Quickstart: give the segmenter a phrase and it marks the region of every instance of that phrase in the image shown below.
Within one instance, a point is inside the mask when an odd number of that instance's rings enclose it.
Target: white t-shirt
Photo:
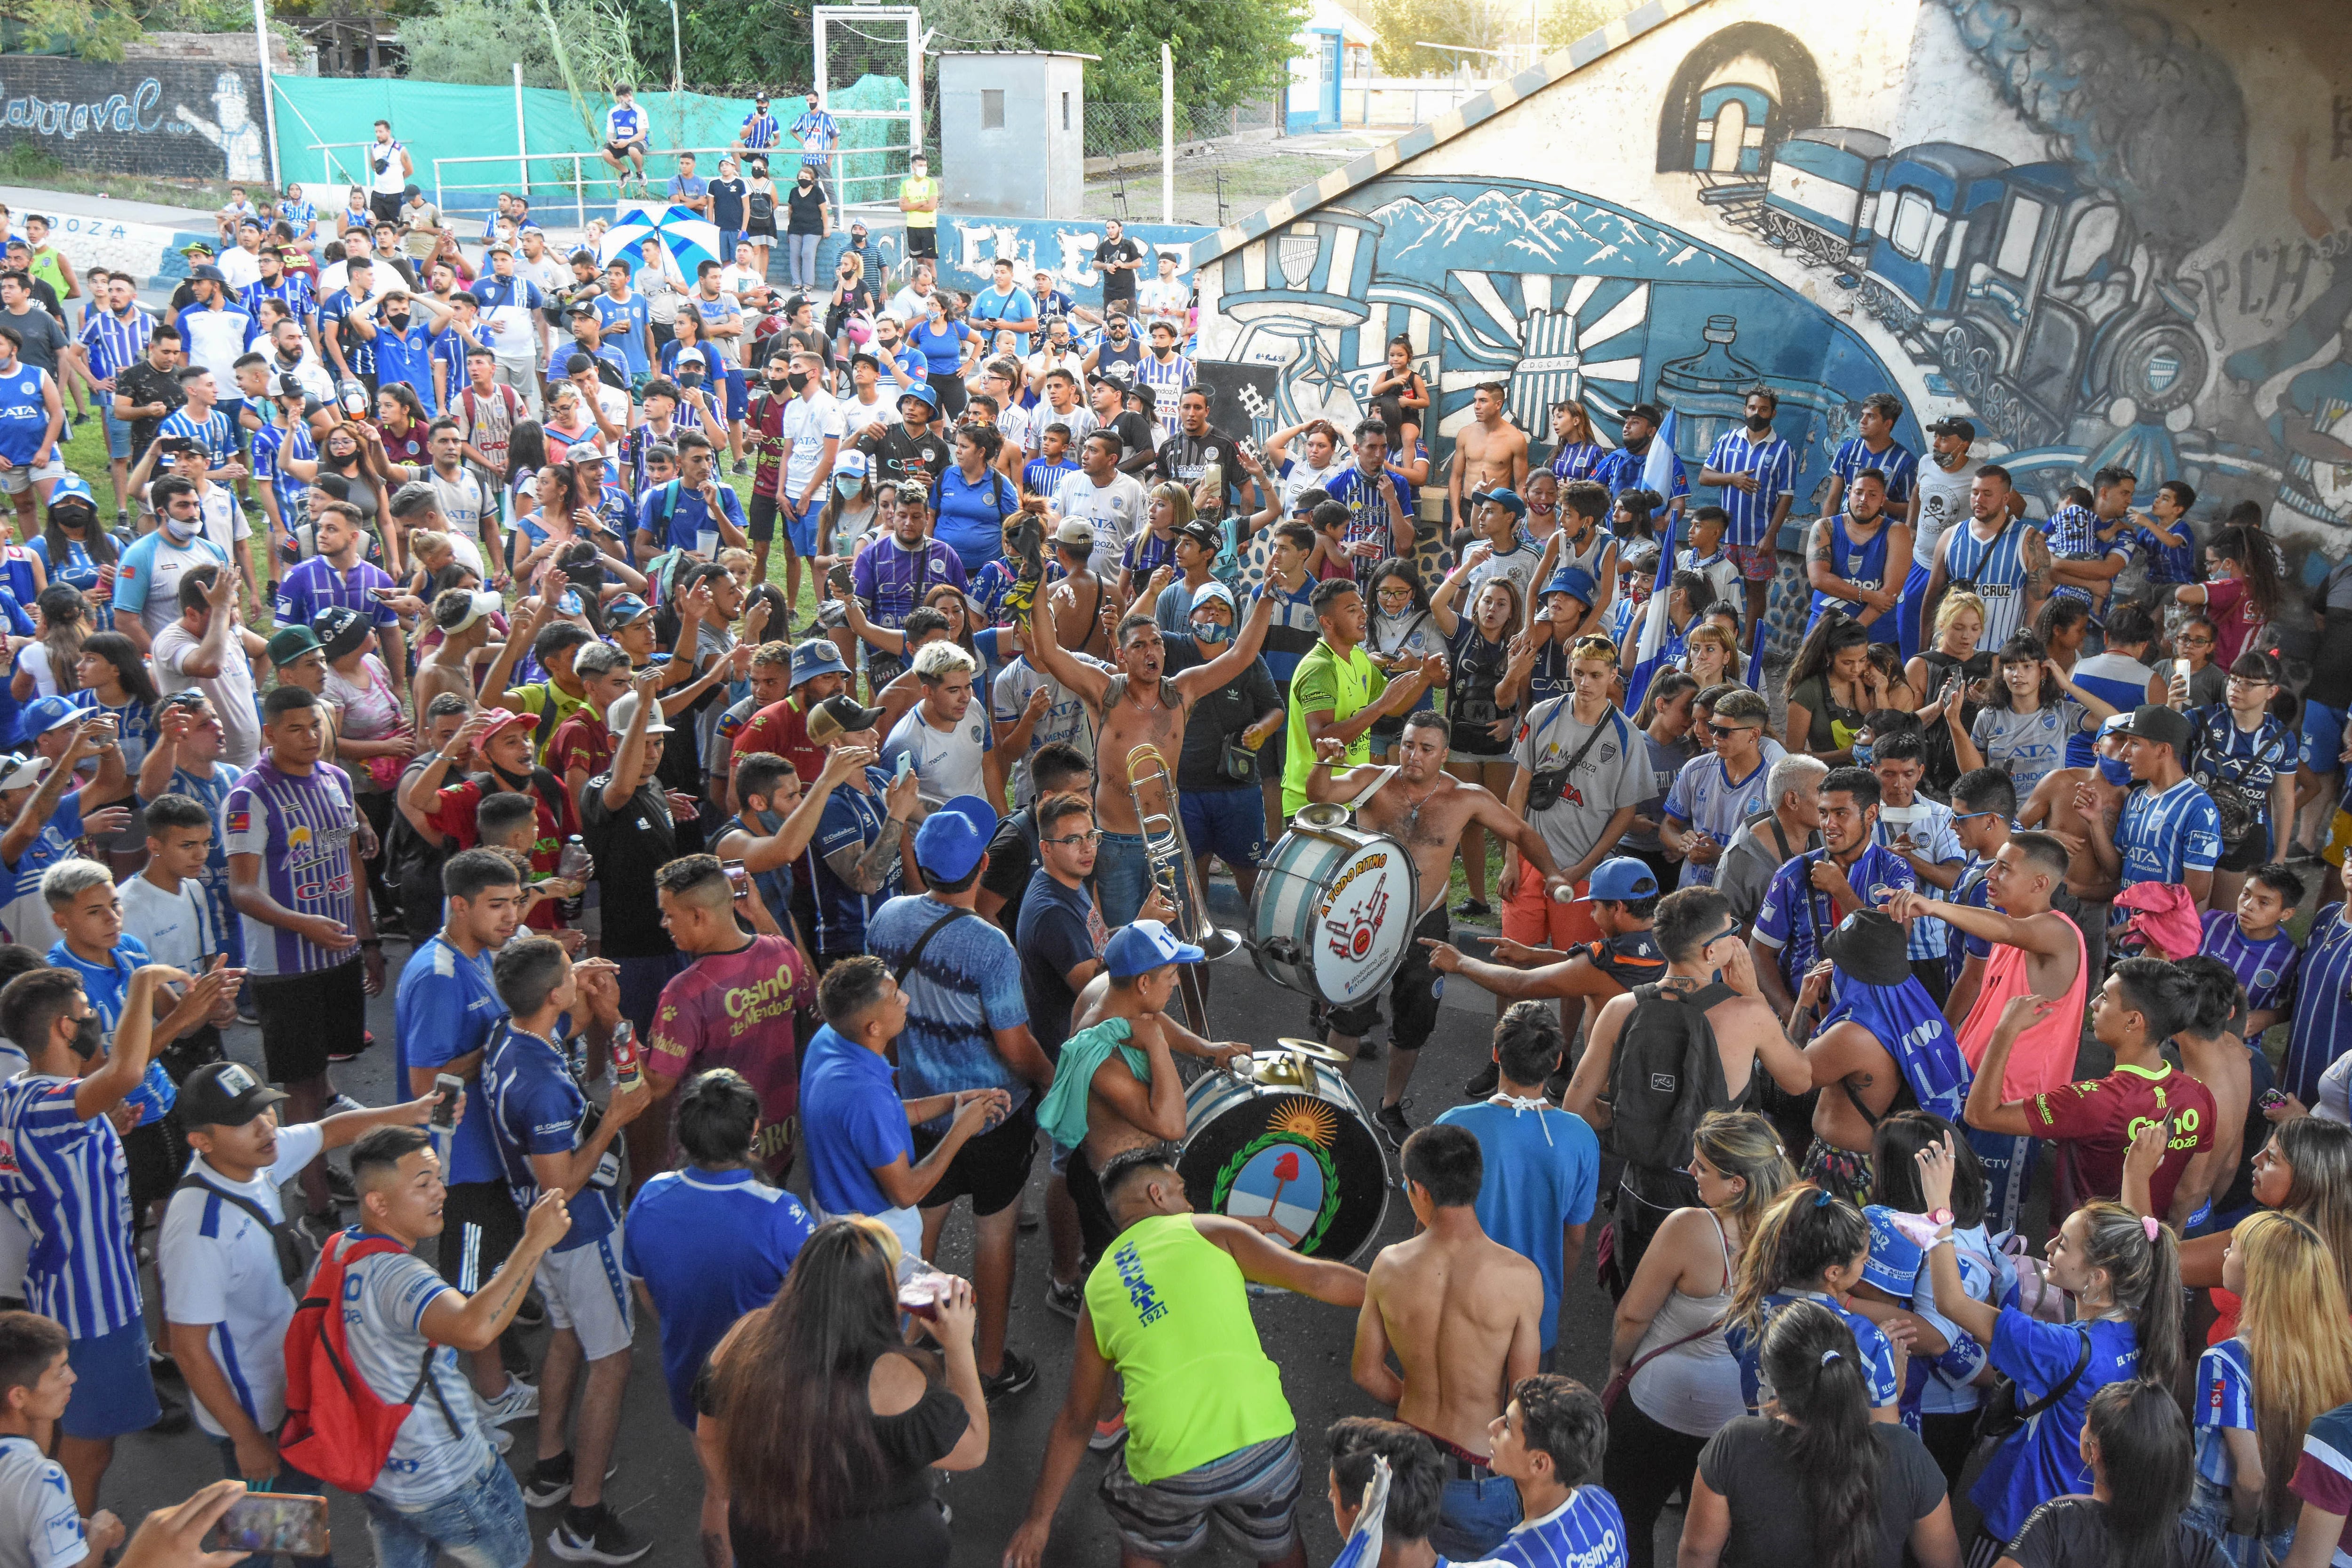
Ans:
[[[1972,460],[1964,462],[1958,472],[1946,472],[1930,455],[1916,465],[1914,482],[1919,498],[1919,511],[1915,531],[1913,562],[1924,570],[1933,570],[1937,549],[1946,527],[1955,521],[1965,521],[1970,515],[1970,489],[1981,465]]]
[[[482,515],[488,508],[484,488],[478,478],[461,462],[456,479],[445,478],[436,467],[428,467],[422,475],[436,491],[436,504],[447,525],[447,531],[457,538],[479,538]]]
[[[219,676],[196,679],[183,673],[183,664],[202,644],[176,617],[153,637],[152,664],[159,689],[164,696],[194,687],[205,692],[223,729],[223,760],[240,769],[252,766],[259,752],[260,731],[251,664],[239,641],[233,641],[225,653]],[[22,658],[28,661],[40,650],[37,647],[27,648]],[[176,589],[172,603],[177,605]]]
[[[285,1416],[287,1386],[282,1342],[297,1305],[295,1294],[283,1281],[272,1233],[243,1207],[215,1194],[179,1189],[170,1199],[160,1233],[158,1258],[170,1322],[211,1327],[208,1345],[249,1418],[263,1433],[274,1433]],[[252,1202],[281,1223],[285,1215],[279,1189],[321,1152],[323,1134],[317,1123],[281,1128],[274,1163],[247,1183],[231,1182],[198,1156],[191,1161],[187,1174]],[[199,1426],[215,1437],[227,1433],[201,1400],[192,1401]],[[439,1411],[427,1406],[431,1421],[440,1422]],[[408,1377],[414,1382],[416,1357],[412,1357]],[[404,1395],[405,1384],[389,1397]]]
[[[1457,602],[1465,615],[1474,614],[1479,594],[1489,581],[1506,579],[1516,587],[1524,622],[1535,572],[1540,561],[1540,551],[1520,543],[1509,552],[1490,554],[1471,569]]]
[[[764,273],[761,268],[741,267],[731,263],[722,268],[719,275],[721,292],[740,297],[743,291],[764,280]]]
[[[228,560],[236,560],[235,543],[250,536],[250,526],[230,487],[206,481],[199,492],[202,537],[210,540]]]
[[[1115,574],[1131,536],[1142,526],[1147,499],[1142,485],[1131,474],[1117,473],[1108,486],[1098,486],[1082,471],[1066,474],[1055,489],[1052,505],[1056,516],[1065,519],[1076,518],[1091,523],[1097,534],[1088,565],[1097,574]]]
[[[1050,689],[1049,707],[1032,730],[1027,752],[1013,772],[1015,806],[1028,805],[1035,792],[1026,763],[1043,745],[1058,741],[1072,744],[1089,756],[1095,753],[1095,739],[1091,717],[1082,699],[1074,691],[1036,668],[1023,655],[999,671],[992,687],[992,710],[997,725],[1009,729],[1018,723],[1034,692],[1041,687]],[[1112,673],[1112,667],[1086,654],[1072,656],[1090,667]]]
[[[89,1549],[69,1485],[61,1466],[46,1457],[29,1436],[0,1436],[0,1519],[5,1519],[6,1528],[0,1531],[0,1568],[68,1568],[89,1558]]]
[[[1070,435],[1066,450],[1071,459],[1076,460],[1080,444],[1097,427],[1097,417],[1081,403],[1075,403],[1067,412],[1055,410],[1048,402],[1042,402],[1027,411],[1031,425],[1031,445],[1029,449],[1033,454],[1041,451],[1044,434],[1048,425],[1060,424],[1068,428]]]
[[[886,425],[903,424],[903,418],[898,410],[895,386],[877,386],[876,400],[869,405],[854,397],[835,400],[843,420],[845,438],[850,438],[854,433],[877,422]]]
[[[369,1493],[396,1508],[414,1508],[448,1497],[468,1483],[493,1455],[483,1435],[472,1389],[453,1346],[434,1346],[430,1363],[433,1386],[420,1391],[414,1407],[394,1437],[385,1466]],[[411,1253],[394,1253],[360,1258],[351,1263],[346,1279],[346,1333],[352,1362],[372,1390],[387,1404],[404,1400],[415,1386],[428,1346],[419,1326],[427,1308],[449,1289],[431,1264]]]
[[[910,328],[928,320],[929,296],[917,293],[910,284],[901,288],[888,301],[887,312]]]
[[[53,668],[47,645],[37,641],[23,647],[17,655],[17,668],[31,676],[36,684],[37,697],[59,695],[58,682]]]
[[[982,760],[990,746],[990,728],[984,705],[977,694],[961,721],[950,731],[942,732],[926,721],[920,703],[902,717],[880,750],[879,765],[895,773],[898,755],[910,752],[921,798],[935,805],[966,795],[987,795]]]
[[[1191,286],[1180,279],[1162,280],[1155,278],[1139,284],[1137,298],[1139,313],[1146,322],[1157,317],[1180,320],[1190,304]]]
[[[840,404],[827,394],[792,399],[782,413],[779,427],[780,437],[791,444],[782,484],[785,489],[799,495],[812,480],[824,456],[824,440],[843,437],[845,422]]]
[[[199,881],[184,878],[176,891],[167,892],[142,873],[117,886],[125,933],[138,938],[145,946],[152,961],[192,973],[201,973],[205,960],[224,948]]]
[[[260,280],[260,271],[257,258],[239,247],[232,246],[221,252],[214,263],[223,274],[230,289],[240,292],[246,288]]]
[[[381,143],[371,143],[364,153],[372,177],[371,194],[397,195],[404,193],[409,177],[403,166],[401,154],[405,152],[404,145],[395,139]],[[384,165],[380,171],[376,168],[379,161]]]
[[[1033,452],[1037,447],[1032,436],[1032,423],[1029,412],[1016,406],[1008,406],[1000,410],[997,418],[997,427],[1006,444],[1022,452]]]

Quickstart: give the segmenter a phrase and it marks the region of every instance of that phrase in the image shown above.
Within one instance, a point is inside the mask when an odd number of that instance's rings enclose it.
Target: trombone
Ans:
[[[1157,747],[1149,742],[1134,746],[1126,758],[1129,784],[1152,884],[1175,910],[1174,933],[1185,943],[1201,947],[1209,961],[1221,959],[1244,945],[1240,935],[1209,923],[1208,902],[1179,818],[1172,771]],[[1196,965],[1185,965],[1179,978],[1191,1029],[1209,1038],[1206,978]],[[1147,804],[1147,791],[1150,792],[1154,804]]]

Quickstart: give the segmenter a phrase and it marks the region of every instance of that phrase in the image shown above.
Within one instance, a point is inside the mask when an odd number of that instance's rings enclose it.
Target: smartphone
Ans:
[[[205,1541],[205,1550],[301,1556],[324,1556],[330,1550],[327,1500],[321,1496],[262,1491],[247,1493],[233,1501]]]
[[[838,594],[845,595],[853,589],[853,570],[848,564],[835,564],[827,574],[828,584]]]
[[[2284,1105],[2289,1098],[2286,1093],[2275,1088],[2264,1090],[2258,1100],[2261,1107],[2266,1110],[2273,1109]]]
[[[732,897],[737,900],[748,899],[751,890],[749,874],[742,859],[727,859],[721,861],[721,868],[730,887]]]
[[[911,751],[903,752],[898,760],[893,779],[905,779],[911,768]]]
[[[462,1079],[445,1073],[436,1075],[435,1082],[436,1086],[436,1102],[430,1119],[431,1126],[443,1129],[454,1128],[456,1120],[456,1107],[465,1089]]]

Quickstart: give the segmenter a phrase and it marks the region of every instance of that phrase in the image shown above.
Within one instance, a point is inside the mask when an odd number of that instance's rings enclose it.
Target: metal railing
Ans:
[[[374,142],[371,140],[348,142],[314,142],[306,144],[306,150],[319,155],[320,172],[319,184],[332,184],[339,182],[346,188],[353,184],[366,190],[373,182],[364,176],[367,165],[363,155],[355,161],[363,173],[362,177],[352,177],[331,154],[340,150],[352,150],[362,153]],[[294,176],[289,175],[289,182],[310,184],[308,180],[294,181]]]
[[[456,209],[469,214],[493,210],[497,193],[513,192],[536,200],[550,188],[568,193],[575,209],[575,227],[587,225],[592,191],[599,192],[595,201],[624,199],[621,179],[604,161],[601,148],[551,153],[513,153],[434,158],[433,186],[435,205],[449,213],[452,195],[479,197]],[[649,172],[656,162],[690,153],[697,157],[698,177],[715,179],[719,157],[735,156],[741,163],[757,156],[768,160],[771,177],[779,183],[779,205],[803,154],[797,147],[775,147],[754,153],[738,153],[731,145],[648,149],[644,184],[647,189],[666,188],[667,177]],[[845,187],[887,186],[887,198],[895,208],[897,183],[905,171],[845,176],[842,172],[847,159],[898,154],[901,160],[913,150],[904,143],[842,149],[828,154],[828,185],[836,216],[848,206],[869,206],[885,198],[879,195],[856,200]],[[461,182],[449,176],[480,164],[521,171],[521,177]],[[547,165],[551,177],[532,178],[532,165]]]

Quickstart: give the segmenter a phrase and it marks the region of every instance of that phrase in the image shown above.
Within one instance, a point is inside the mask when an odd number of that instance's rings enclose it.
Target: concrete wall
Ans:
[[[0,56],[0,144],[33,143],[77,170],[196,179],[268,180],[260,74],[248,40],[241,58],[133,59],[116,64],[29,55]]]
[[[1893,389],[1911,410],[1899,437],[1918,451],[1925,422],[1960,413],[2039,499],[2110,462],[2133,467],[2146,496],[2170,477],[2197,486],[2203,518],[2241,498],[2262,502],[2300,574],[2352,546],[2352,7],[2217,0],[1918,0],[1835,9],[1764,0],[1658,0],[1553,60],[1202,247],[1205,353],[1285,365],[1278,416],[1353,418],[1386,338],[1402,331],[1438,386],[1441,455],[1480,380],[1507,380],[1515,418],[1541,431],[1549,401],[1580,397],[1610,439],[1625,404],[1646,397],[1684,409],[1685,458],[1702,455],[1753,375],[1781,389],[1781,434],[1799,447],[1801,516],[1867,392]],[[1958,190],[1936,191],[1937,169],[1966,172]]]
[[[1039,219],[1076,217],[1083,208],[1084,61],[1074,56],[1035,54],[946,54],[940,58],[939,116],[943,211],[961,210]],[[1002,93],[1001,126],[986,126],[985,94]]]

